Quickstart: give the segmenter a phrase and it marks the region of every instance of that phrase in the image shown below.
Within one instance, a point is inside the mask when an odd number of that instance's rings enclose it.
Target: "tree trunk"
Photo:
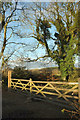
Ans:
[[[68,83],[69,77],[69,75],[66,76],[66,80]]]

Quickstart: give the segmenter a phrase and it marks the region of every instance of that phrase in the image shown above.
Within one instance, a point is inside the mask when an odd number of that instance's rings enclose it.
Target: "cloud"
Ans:
[[[11,67],[14,68],[12,67],[19,66],[26,66],[26,69],[34,69],[39,68],[37,69],[41,68],[52,67],[56,67],[58,66],[54,63],[56,62],[53,62],[47,63],[47,61],[43,61],[29,62],[25,62],[27,63],[19,62],[18,60],[16,61],[11,61],[9,62]]]
[[[26,68],[29,69],[41,68],[52,67],[56,67],[58,66],[54,63],[56,62],[50,62],[49,64],[46,62],[42,62],[39,61],[35,62],[31,63],[33,62],[29,63],[27,63]]]

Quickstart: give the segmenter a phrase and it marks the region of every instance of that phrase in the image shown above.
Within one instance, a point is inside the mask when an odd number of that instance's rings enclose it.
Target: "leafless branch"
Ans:
[[[21,44],[22,45],[29,46],[29,45],[25,43],[19,43],[13,42],[9,42],[5,45],[12,44],[20,45]]]
[[[37,48],[38,50],[39,44],[39,42],[38,45],[33,49],[28,51],[34,52],[32,51],[35,51]]]
[[[48,55],[44,55],[46,56],[39,57],[36,59],[31,60],[30,58],[25,58],[25,62],[33,62],[38,60],[42,58],[49,57]]]
[[[6,22],[8,22],[13,15],[15,11],[17,6],[17,2],[15,2],[15,7],[11,14],[12,15],[10,15],[6,18]]]
[[[12,36],[13,32],[11,34],[6,41],[8,41]]]
[[[19,17],[18,19],[10,20],[8,23],[15,21],[20,21]]]
[[[5,61],[6,63],[13,54],[14,54],[15,50],[5,59]]]

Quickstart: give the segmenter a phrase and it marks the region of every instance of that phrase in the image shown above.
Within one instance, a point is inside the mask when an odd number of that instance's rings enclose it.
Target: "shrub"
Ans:
[[[25,79],[29,79],[30,77],[29,71],[24,69],[26,68],[25,67],[17,66],[13,69],[12,75],[12,79],[13,78]]]

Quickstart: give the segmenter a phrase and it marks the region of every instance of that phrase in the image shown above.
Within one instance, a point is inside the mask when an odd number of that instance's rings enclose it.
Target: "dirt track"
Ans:
[[[27,95],[18,93],[19,92],[9,91],[8,91],[6,87],[4,90],[3,88],[2,97],[2,115],[3,117],[1,118],[18,118],[16,119],[21,118],[26,118],[26,120],[29,118],[50,118],[48,119],[52,118],[56,119],[56,118],[60,119],[65,118],[63,119],[69,118],[68,114],[67,113],[63,113],[60,111],[64,108],[57,105],[49,103],[39,100],[32,100],[28,99],[31,98]]]

